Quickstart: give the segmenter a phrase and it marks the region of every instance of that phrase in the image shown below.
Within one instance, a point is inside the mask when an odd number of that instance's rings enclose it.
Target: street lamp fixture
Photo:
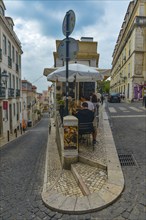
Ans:
[[[4,85],[7,87],[7,83],[9,75],[8,74],[4,69],[3,73],[2,71],[0,77],[1,75],[1,79]]]

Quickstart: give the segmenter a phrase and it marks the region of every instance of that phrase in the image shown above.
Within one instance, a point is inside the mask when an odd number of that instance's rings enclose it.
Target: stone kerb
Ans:
[[[64,152],[64,131],[63,126],[59,112],[57,110],[55,122],[56,130],[56,135],[55,139],[56,139],[57,146],[61,161],[62,167],[64,163],[63,150]]]
[[[90,191],[86,185],[85,186],[84,181],[78,173],[78,172],[79,171],[74,168],[74,163],[72,166],[72,170],[75,178],[81,188],[83,195],[84,196],[64,196],[61,192],[57,192],[57,190],[53,189],[47,192],[46,194],[45,189],[43,193],[42,192],[42,197],[44,202],[47,206],[53,210],[63,213],[76,214],[91,213],[89,212],[97,211],[106,207],[115,201],[121,194],[124,188],[124,179],[120,163],[118,157],[115,145],[110,127],[107,115],[103,107],[103,109],[102,119],[104,134],[104,139],[106,148],[107,162],[107,171],[108,177],[106,182],[98,192],[90,193]],[[67,117],[67,121],[69,121],[68,115]]]
[[[103,111],[103,120],[104,138],[106,148],[107,162],[107,170],[108,180],[104,188],[109,190],[112,192],[117,194],[117,198],[119,197],[122,192],[124,188],[124,178],[120,162],[118,156],[115,144],[112,133],[109,123],[108,116],[104,108]]]

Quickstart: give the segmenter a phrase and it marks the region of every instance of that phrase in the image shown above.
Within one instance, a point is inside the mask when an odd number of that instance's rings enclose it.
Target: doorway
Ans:
[[[9,123],[10,129],[10,133],[12,133],[12,106],[13,105],[9,104],[9,121],[10,125]]]
[[[2,114],[2,107],[0,105],[0,137],[2,137],[3,131],[3,120],[2,117],[3,119]]]

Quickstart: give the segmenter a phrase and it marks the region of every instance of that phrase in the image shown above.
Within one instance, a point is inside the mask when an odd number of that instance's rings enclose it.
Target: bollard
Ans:
[[[51,134],[51,125],[49,125],[49,134]]]
[[[7,139],[9,143],[9,130],[7,130]]]
[[[17,129],[15,129],[15,136],[17,139]]]

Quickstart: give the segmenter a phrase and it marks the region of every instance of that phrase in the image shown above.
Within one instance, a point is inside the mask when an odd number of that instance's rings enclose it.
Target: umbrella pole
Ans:
[[[70,114],[69,113],[68,108],[68,89],[69,91],[68,84],[68,68],[69,54],[69,36],[68,38],[69,34],[69,17],[70,15],[67,11],[66,16],[67,16],[66,23],[67,30],[66,33],[66,115]]]

